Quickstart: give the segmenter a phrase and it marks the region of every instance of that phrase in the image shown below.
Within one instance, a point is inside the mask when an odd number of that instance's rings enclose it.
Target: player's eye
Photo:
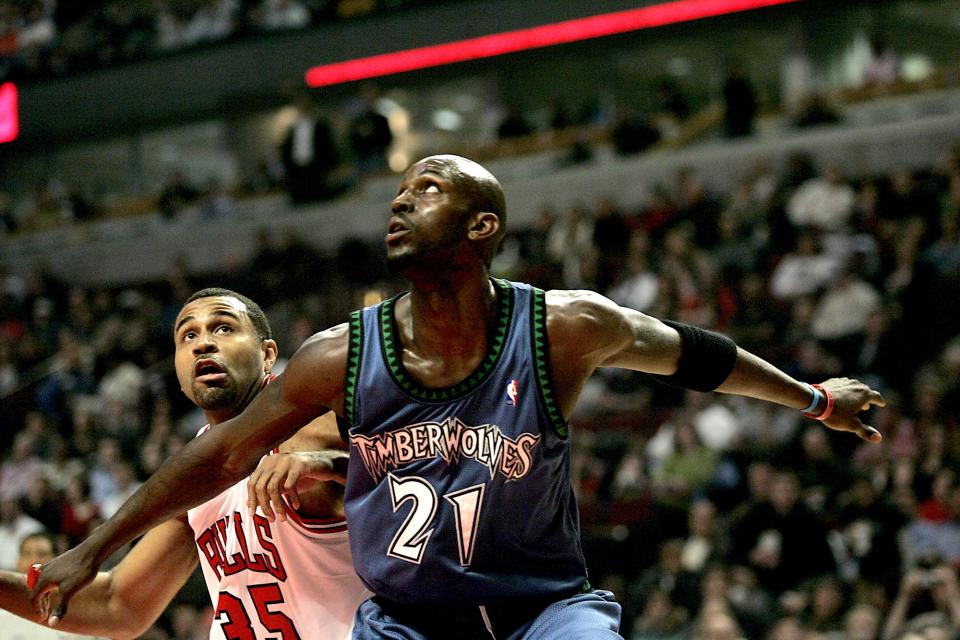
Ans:
[[[424,190],[424,193],[440,193],[440,189],[438,185],[434,184],[430,183],[432,184],[427,185]]]
[[[232,333],[234,329],[230,326],[225,324],[224,325],[220,325],[214,330],[218,333]]]
[[[186,331],[182,336],[182,340],[185,341],[191,340],[195,338],[197,334],[193,331]]]

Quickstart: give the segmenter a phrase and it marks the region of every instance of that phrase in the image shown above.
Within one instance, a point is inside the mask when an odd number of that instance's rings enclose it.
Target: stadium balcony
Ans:
[[[526,227],[542,207],[561,208],[575,202],[613,196],[622,207],[642,205],[656,185],[669,182],[680,167],[695,170],[709,190],[725,194],[760,161],[779,167],[792,153],[805,152],[821,165],[838,164],[851,176],[870,176],[901,168],[926,168],[956,143],[960,124],[960,89],[955,87],[958,73],[954,70],[938,73],[935,80],[922,83],[900,83],[878,96],[875,90],[848,91],[836,97],[845,101],[841,123],[802,129],[788,127],[782,114],[774,113],[761,118],[758,135],[733,141],[723,140],[712,133],[723,111],[714,104],[692,118],[677,137],[636,155],[620,156],[613,151],[606,131],[585,128],[523,138],[480,149],[452,149],[481,159],[503,183],[511,209],[511,226]],[[236,201],[235,216],[227,220],[200,221],[194,207],[172,222],[161,220],[144,199],[128,205],[128,215],[64,226],[42,232],[20,233],[0,238],[0,263],[13,273],[40,263],[66,281],[92,285],[110,285],[150,281],[162,278],[178,258],[186,258],[191,269],[202,274],[251,257],[261,229],[281,234],[290,232],[319,249],[330,250],[351,238],[375,239],[382,231],[397,179],[392,173],[369,179],[343,197],[327,203],[291,208],[280,193]],[[593,148],[592,160],[571,165],[566,159],[571,141],[588,139]],[[221,242],[195,246],[201,234],[214,234]]]

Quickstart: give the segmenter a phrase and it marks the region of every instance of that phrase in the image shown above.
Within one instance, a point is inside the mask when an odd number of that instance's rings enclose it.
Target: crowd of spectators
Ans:
[[[334,20],[351,18],[379,11],[388,11],[414,4],[406,0],[99,0],[84,2],[69,2],[53,0],[3,0],[0,4],[0,79],[50,76],[143,59],[197,46],[265,33],[299,29]]]
[[[530,227],[511,231],[493,267],[498,274],[549,287],[590,287],[641,311],[723,331],[796,377],[812,382],[836,375],[858,376],[884,392],[889,405],[867,417],[885,436],[879,446],[834,433],[792,411],[734,397],[686,392],[657,384],[643,374],[604,369],[590,381],[571,420],[575,476],[592,583],[616,591],[624,605],[623,636],[637,640],[685,639],[872,640],[955,638],[960,625],[960,478],[960,225],[960,153],[922,170],[852,178],[839,166],[819,167],[799,153],[778,171],[762,163],[725,193],[710,193],[692,170],[682,170],[636,210],[625,210],[610,198],[576,204],[561,212],[542,210]],[[401,286],[382,270],[379,243],[353,240],[329,256],[299,242],[292,231],[281,238],[264,233],[256,256],[243,270],[198,276],[179,264],[167,281],[120,289],[77,288],[36,271],[26,277],[0,272],[0,396],[5,456],[0,464],[0,566],[12,566],[20,537],[42,527],[57,533],[63,545],[76,543],[202,426],[202,417],[179,392],[171,361],[171,324],[184,298],[201,285],[229,286],[264,305],[285,356],[315,330],[340,322],[352,308]],[[202,588],[181,596],[165,625],[204,627]],[[149,637],[169,638],[170,628],[156,627]]]

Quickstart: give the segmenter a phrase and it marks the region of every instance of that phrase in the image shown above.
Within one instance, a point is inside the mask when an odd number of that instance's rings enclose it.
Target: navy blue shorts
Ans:
[[[610,591],[597,590],[554,601],[537,600],[524,603],[512,603],[508,606],[489,606],[407,605],[386,601],[375,596],[361,604],[355,616],[354,640],[612,640],[621,638],[618,632],[622,610]]]

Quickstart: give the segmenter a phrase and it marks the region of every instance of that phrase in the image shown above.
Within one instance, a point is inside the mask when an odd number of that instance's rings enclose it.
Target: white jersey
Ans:
[[[208,502],[188,511],[188,521],[194,532],[203,573],[215,612],[210,634],[210,640],[343,640],[351,637],[354,615],[359,604],[371,595],[358,578],[353,568],[345,520],[312,520],[303,518],[291,509],[287,509],[287,522],[269,522],[259,509],[251,520],[247,508],[247,487],[244,479]]]
[[[98,640],[91,636],[73,634],[60,631],[26,620],[4,610],[0,610],[0,639],[5,640]]]

